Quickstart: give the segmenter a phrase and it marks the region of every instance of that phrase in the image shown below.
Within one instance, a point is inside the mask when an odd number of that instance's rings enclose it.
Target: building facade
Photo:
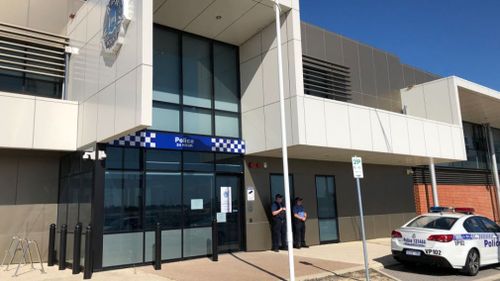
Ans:
[[[162,260],[169,261],[211,255],[212,221],[217,222],[219,250],[224,252],[265,250],[271,247],[270,210],[274,195],[283,192],[274,2],[269,0],[202,1],[198,0],[119,1],[93,0],[71,2],[63,1],[66,8],[53,12],[68,18],[61,24],[56,16],[52,25],[43,26],[28,18],[15,22],[5,14],[0,19],[0,58],[0,127],[5,136],[0,140],[0,184],[5,195],[0,206],[0,220],[9,226],[0,232],[0,247],[8,246],[11,236],[18,235],[40,241],[46,257],[49,224],[56,223],[58,236],[63,225],[68,229],[67,263],[72,263],[73,231],[78,224],[92,227],[93,271],[149,263],[153,260],[154,230],[159,222],[162,233]],[[492,146],[500,144],[500,125],[498,92],[456,77],[440,77],[405,64],[396,56],[301,21],[298,0],[280,1],[286,117],[292,197],[302,196],[309,218],[306,223],[306,242],[311,245],[359,239],[359,217],[350,160],[355,155],[363,157],[365,174],[362,184],[368,238],[387,237],[391,230],[434,204],[428,165],[436,166],[438,198],[441,204],[473,206],[480,213],[498,220],[497,193],[492,174]],[[24,11],[24,5],[10,3],[11,11]]]

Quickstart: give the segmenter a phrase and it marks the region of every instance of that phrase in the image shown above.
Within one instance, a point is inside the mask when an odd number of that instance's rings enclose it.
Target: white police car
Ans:
[[[421,215],[413,219],[398,229],[392,231],[391,248],[393,257],[398,261],[404,264],[415,263],[424,263],[460,269],[466,274],[472,276],[478,273],[480,266],[498,263],[500,262],[500,228],[496,223],[485,217],[472,214],[475,211],[471,208],[454,208],[433,207],[428,214]]]

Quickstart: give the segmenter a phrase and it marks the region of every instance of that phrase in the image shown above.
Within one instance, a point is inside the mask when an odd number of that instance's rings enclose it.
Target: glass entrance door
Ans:
[[[236,251],[240,250],[241,240],[241,219],[242,211],[240,208],[240,176],[234,175],[217,175],[216,180],[216,215],[218,222],[218,235],[219,251]]]
[[[183,218],[184,222],[183,237],[183,257],[199,256],[211,254],[212,236],[212,229],[211,227],[213,211],[214,173],[183,173]]]
[[[316,176],[316,191],[317,201],[318,215],[320,238],[320,243],[337,242],[339,241],[338,230],[337,211],[336,204],[335,181],[333,176]]]

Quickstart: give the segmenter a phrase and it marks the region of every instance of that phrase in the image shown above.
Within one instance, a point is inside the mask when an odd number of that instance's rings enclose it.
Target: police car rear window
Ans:
[[[458,219],[456,218],[448,217],[426,216],[420,216],[409,223],[406,227],[410,227],[427,228],[433,229],[450,230]]]

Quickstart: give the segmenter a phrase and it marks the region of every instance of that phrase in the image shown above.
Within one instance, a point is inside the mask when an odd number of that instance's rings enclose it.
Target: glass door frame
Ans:
[[[338,215],[337,198],[336,179],[334,175],[316,174],[314,177],[315,194],[316,200],[317,213],[318,225],[318,230],[319,240],[320,244],[325,244],[336,243],[340,242],[340,235],[339,230]],[[321,231],[319,221],[320,221],[319,212],[319,205],[317,193],[317,183],[316,181],[318,177],[323,177],[327,178],[329,177],[333,178],[333,182],[334,192],[333,200],[335,211],[336,217],[334,218],[336,221],[337,226],[336,229],[337,238],[338,239],[321,241]],[[333,219],[331,218],[326,218],[329,219]]]

